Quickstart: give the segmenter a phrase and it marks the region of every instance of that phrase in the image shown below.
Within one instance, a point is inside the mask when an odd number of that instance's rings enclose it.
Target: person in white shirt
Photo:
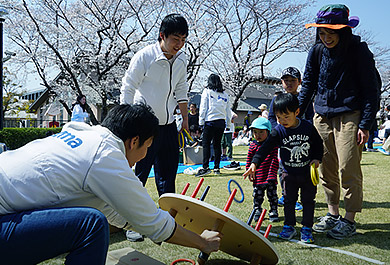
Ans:
[[[86,111],[86,106],[85,108],[86,102],[86,96],[84,95],[78,95],[77,98],[76,102],[73,107],[71,119],[71,121],[84,122],[85,122],[89,115]]]
[[[231,112],[228,94],[224,91],[222,82],[219,76],[215,74],[211,74],[208,79],[208,86],[202,91],[199,115],[199,125],[204,126],[202,142],[203,150],[203,168],[200,169],[196,175],[198,177],[211,173],[209,166],[211,141],[213,143],[214,153],[214,174],[220,174],[220,169],[219,169],[222,151],[221,148],[221,141],[225,128],[230,128],[231,118]]]
[[[63,253],[69,253],[66,257],[66,264],[105,264],[109,241],[108,223],[119,228],[134,229],[158,243],[163,241],[199,249],[207,253],[218,250],[221,234],[210,231],[204,231],[201,236],[191,232],[176,224],[174,219],[169,213],[158,208],[132,170],[132,166],[146,155],[147,150],[158,132],[158,120],[149,107],[143,104],[114,106],[101,125],[93,126],[78,122],[67,123],[60,133],[31,142],[21,148],[0,154],[0,255],[2,264],[36,264]]]
[[[159,120],[159,135],[148,150],[146,157],[137,164],[135,170],[136,175],[145,185],[147,181],[152,166],[154,166],[156,185],[159,195],[166,193],[175,193],[175,182],[179,159],[179,151],[178,134],[174,116],[174,112],[177,105],[179,106],[183,121],[181,127],[189,132],[188,121],[188,114],[187,107],[188,103],[187,66],[187,60],[184,52],[180,51],[184,44],[188,35],[188,26],[184,17],[177,14],[170,14],[165,17],[162,22],[160,27],[158,41],[154,44],[148,46],[137,52],[132,58],[129,66],[122,80],[120,100],[120,104],[129,104],[142,102],[148,104],[152,109]]]
[[[170,14],[165,17],[161,23],[157,42],[142,49],[133,56],[129,66],[122,80],[120,99],[120,104],[145,103],[151,107],[159,120],[159,135],[148,150],[147,156],[136,164],[135,173],[145,186],[152,167],[154,167],[155,183],[160,196],[165,193],[175,193],[175,183],[179,160],[179,149],[178,134],[174,114],[175,109],[178,104],[182,117],[182,129],[189,131],[188,122],[188,113],[187,108],[188,104],[187,64],[187,59],[184,53],[180,51],[184,44],[188,35],[188,24],[183,16],[176,14]],[[129,230],[126,237],[131,241],[142,241],[143,237],[139,234]]]
[[[268,109],[267,105],[266,104],[262,104],[258,107],[261,112],[261,115],[260,113],[259,117],[263,117],[267,119],[268,119],[269,113],[267,109]]]

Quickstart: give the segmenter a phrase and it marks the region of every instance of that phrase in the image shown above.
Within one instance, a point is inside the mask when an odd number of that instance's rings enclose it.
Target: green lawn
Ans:
[[[345,240],[340,241],[329,239],[323,234],[314,234],[316,245],[350,252],[389,264],[390,260],[390,194],[388,190],[390,186],[390,156],[386,156],[380,153],[371,153],[363,152],[362,166],[364,177],[364,208],[362,213],[358,214],[356,218],[358,235]],[[240,204],[233,202],[228,212],[246,223],[252,208],[252,186],[250,182],[242,178],[243,169],[236,171],[227,171],[222,169],[219,176],[207,175],[198,195],[201,195],[206,186],[211,186],[205,201],[219,208],[223,208],[229,196],[227,185],[228,179],[235,179],[242,186],[245,196],[244,202]],[[278,251],[280,256],[279,264],[375,264],[358,258],[326,249],[310,248],[300,244],[284,241],[271,236],[269,238]],[[123,232],[111,234],[109,250],[131,247],[164,263],[169,264],[176,259],[186,258],[195,260],[200,251],[184,247],[163,243],[160,247],[147,239],[143,242],[133,243],[126,240]],[[250,264],[220,251],[211,254],[207,264],[214,265],[227,264],[231,265]],[[187,182],[191,185],[186,195],[191,194],[199,179],[192,175],[179,174],[177,178],[177,190],[179,194]],[[315,218],[325,215],[327,210],[322,187],[319,185],[316,202]],[[246,158],[247,147],[241,146],[234,149],[234,159],[244,162]],[[279,233],[283,225],[283,209],[279,207],[280,222],[274,223],[270,233]],[[153,199],[157,202],[158,197],[153,178],[147,182],[147,188]],[[63,264],[64,260],[62,256],[40,264]],[[265,219],[262,228],[263,231],[270,221]],[[298,222],[300,222],[301,213],[297,213]],[[265,199],[264,207],[268,208],[268,203]],[[300,230],[300,225],[296,226]]]

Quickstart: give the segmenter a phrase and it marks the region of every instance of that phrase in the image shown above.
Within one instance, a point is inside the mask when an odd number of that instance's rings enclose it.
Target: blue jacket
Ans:
[[[358,110],[361,111],[361,120],[359,124],[359,128],[369,130],[376,115],[378,103],[378,83],[376,73],[375,63],[373,56],[366,43],[360,41],[360,37],[353,35],[348,47],[342,47],[341,43],[334,48],[330,49],[323,47],[322,54],[320,61],[315,51],[315,46],[309,51],[301,90],[298,97],[300,102],[300,108],[304,109],[315,94],[314,109],[317,114],[330,118],[335,117],[344,113]]]

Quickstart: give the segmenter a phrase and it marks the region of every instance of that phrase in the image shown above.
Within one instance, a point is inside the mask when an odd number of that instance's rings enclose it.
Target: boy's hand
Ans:
[[[320,163],[320,161],[315,159],[311,161],[310,164],[310,165],[315,164],[315,167],[318,168]]]
[[[246,170],[247,171],[243,173],[244,179],[246,179],[246,177],[249,177],[249,180],[252,181],[255,179],[256,165],[253,163],[251,163],[250,167]]]

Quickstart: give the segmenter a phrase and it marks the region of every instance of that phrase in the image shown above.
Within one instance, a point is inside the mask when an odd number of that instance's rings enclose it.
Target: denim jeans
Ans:
[[[56,208],[26,211],[0,216],[0,263],[4,265],[19,265],[36,264],[48,259],[53,258],[61,254],[67,253],[65,264],[69,265],[90,264],[92,265],[105,264],[109,241],[109,230],[107,221],[104,215],[99,211],[95,209],[83,207],[74,207],[70,208]]]

